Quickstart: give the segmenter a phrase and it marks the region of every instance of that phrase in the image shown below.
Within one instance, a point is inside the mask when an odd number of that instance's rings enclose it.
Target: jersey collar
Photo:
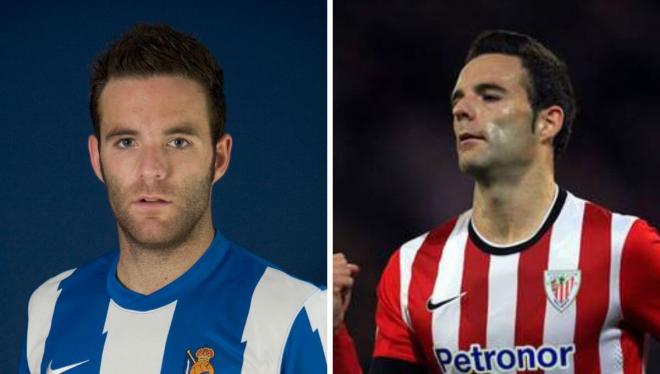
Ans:
[[[135,292],[127,288],[119,282],[116,275],[119,253],[118,250],[108,272],[106,284],[110,298],[119,306],[125,309],[139,311],[146,311],[158,308],[177,300],[180,296],[192,293],[195,288],[211,275],[221,264],[222,260],[227,252],[229,247],[229,243],[217,230],[209,247],[205,252],[195,263],[195,264],[178,278],[159,290],[149,295],[143,295]]]
[[[468,225],[469,238],[478,248],[492,255],[506,255],[520,252],[532,246],[540,240],[546,232],[550,229],[557,218],[563,207],[567,197],[567,191],[562,189],[558,189],[557,196],[550,210],[542,224],[533,236],[526,240],[512,245],[504,246],[495,245],[489,242],[480,235],[474,227],[471,218]]]

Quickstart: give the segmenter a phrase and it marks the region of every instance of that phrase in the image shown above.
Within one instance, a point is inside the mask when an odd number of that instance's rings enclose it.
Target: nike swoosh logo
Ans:
[[[46,374],[58,374],[63,373],[81,365],[90,361],[88,360],[70,365],[56,369],[51,369],[52,360],[51,362],[50,362],[46,371]]]
[[[441,307],[451,302],[464,296],[467,292],[463,292],[463,293],[437,303],[433,303],[431,298],[429,298],[427,305],[428,311],[432,311]]]

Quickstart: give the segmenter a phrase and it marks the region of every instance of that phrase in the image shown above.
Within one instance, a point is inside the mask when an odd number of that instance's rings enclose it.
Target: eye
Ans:
[[[118,140],[116,144],[119,148],[127,148],[131,147],[135,145],[135,143],[134,139],[128,138],[123,138],[119,140]]]
[[[489,102],[495,102],[500,100],[501,98],[500,96],[492,94],[484,94],[482,97],[484,101]]]
[[[177,138],[172,140],[167,144],[175,148],[179,148],[179,149],[188,147],[190,144],[191,143],[187,140],[182,138]]]

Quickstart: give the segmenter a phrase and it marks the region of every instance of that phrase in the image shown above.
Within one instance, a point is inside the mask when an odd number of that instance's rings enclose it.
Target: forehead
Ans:
[[[137,127],[152,127],[163,124],[192,123],[198,123],[204,125],[208,124],[208,114],[205,94],[200,84],[191,79],[175,76],[153,76],[151,77],[131,77],[111,78],[104,88],[99,98],[99,110],[103,130],[107,131],[114,125]]]
[[[492,83],[500,85],[506,88],[518,88],[523,89],[527,79],[527,74],[519,57],[502,54],[484,54],[473,59],[464,66],[456,83],[456,89],[464,89],[484,83]]]

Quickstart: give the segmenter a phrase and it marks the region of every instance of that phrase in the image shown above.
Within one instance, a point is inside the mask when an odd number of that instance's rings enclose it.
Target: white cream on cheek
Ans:
[[[495,120],[492,119],[485,123],[484,128],[485,134],[488,141],[497,144],[505,143],[511,140],[513,129],[516,126],[512,123],[512,119],[514,112],[513,106],[508,106],[499,110],[499,112]]]
[[[484,126],[484,131],[487,137],[489,143],[489,147],[494,152],[503,156],[508,155],[517,159],[521,157],[528,158],[533,149],[534,139],[534,135],[531,130],[531,114],[524,108],[513,106],[509,106],[500,110],[495,119],[490,119]]]
[[[486,123],[484,129],[486,137],[489,143],[494,144],[500,144],[507,141],[508,135],[506,129],[502,126],[491,121]]]

